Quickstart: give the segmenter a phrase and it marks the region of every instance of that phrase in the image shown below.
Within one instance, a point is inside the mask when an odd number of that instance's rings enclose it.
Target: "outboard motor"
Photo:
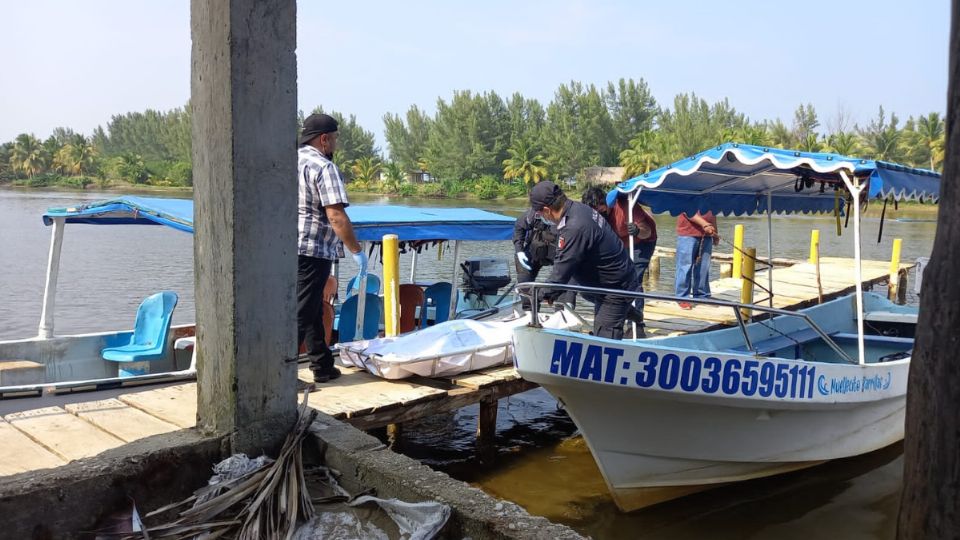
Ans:
[[[496,296],[499,290],[512,282],[507,259],[483,258],[485,259],[468,259],[461,264],[462,274],[462,288],[465,298],[469,299],[473,296],[480,300],[487,296]]]

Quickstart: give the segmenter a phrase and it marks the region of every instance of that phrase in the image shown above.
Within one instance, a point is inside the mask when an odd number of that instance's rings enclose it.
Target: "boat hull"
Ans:
[[[725,353],[709,353],[658,346],[656,340],[622,342],[558,331],[525,327],[514,331],[517,367],[523,377],[544,387],[561,402],[581,430],[620,509],[627,511],[713,486],[782,473],[879,449],[902,439],[908,360],[864,365],[833,364]]]

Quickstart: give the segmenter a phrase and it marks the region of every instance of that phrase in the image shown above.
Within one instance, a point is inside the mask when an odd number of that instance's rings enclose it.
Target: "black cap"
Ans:
[[[530,193],[529,199],[532,208],[538,211],[545,207],[551,206],[563,193],[560,187],[551,181],[544,180],[534,185]]]
[[[320,113],[315,113],[307,117],[304,122],[300,137],[298,140],[300,146],[308,143],[316,137],[326,133],[330,133],[338,131],[338,123],[334,118],[326,114]]]

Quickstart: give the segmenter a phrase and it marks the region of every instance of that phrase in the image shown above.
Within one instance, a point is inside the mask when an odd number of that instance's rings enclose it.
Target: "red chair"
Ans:
[[[399,332],[404,333],[412,331],[419,327],[419,322],[417,318],[418,306],[421,314],[424,313],[425,293],[418,285],[412,284],[401,284],[399,287],[399,292],[398,296],[400,316],[399,323]]]

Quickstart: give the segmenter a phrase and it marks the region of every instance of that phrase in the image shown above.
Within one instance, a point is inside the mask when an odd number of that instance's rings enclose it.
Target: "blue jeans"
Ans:
[[[713,244],[713,237],[701,237],[677,236],[675,295],[679,297],[710,297],[709,270]]]

